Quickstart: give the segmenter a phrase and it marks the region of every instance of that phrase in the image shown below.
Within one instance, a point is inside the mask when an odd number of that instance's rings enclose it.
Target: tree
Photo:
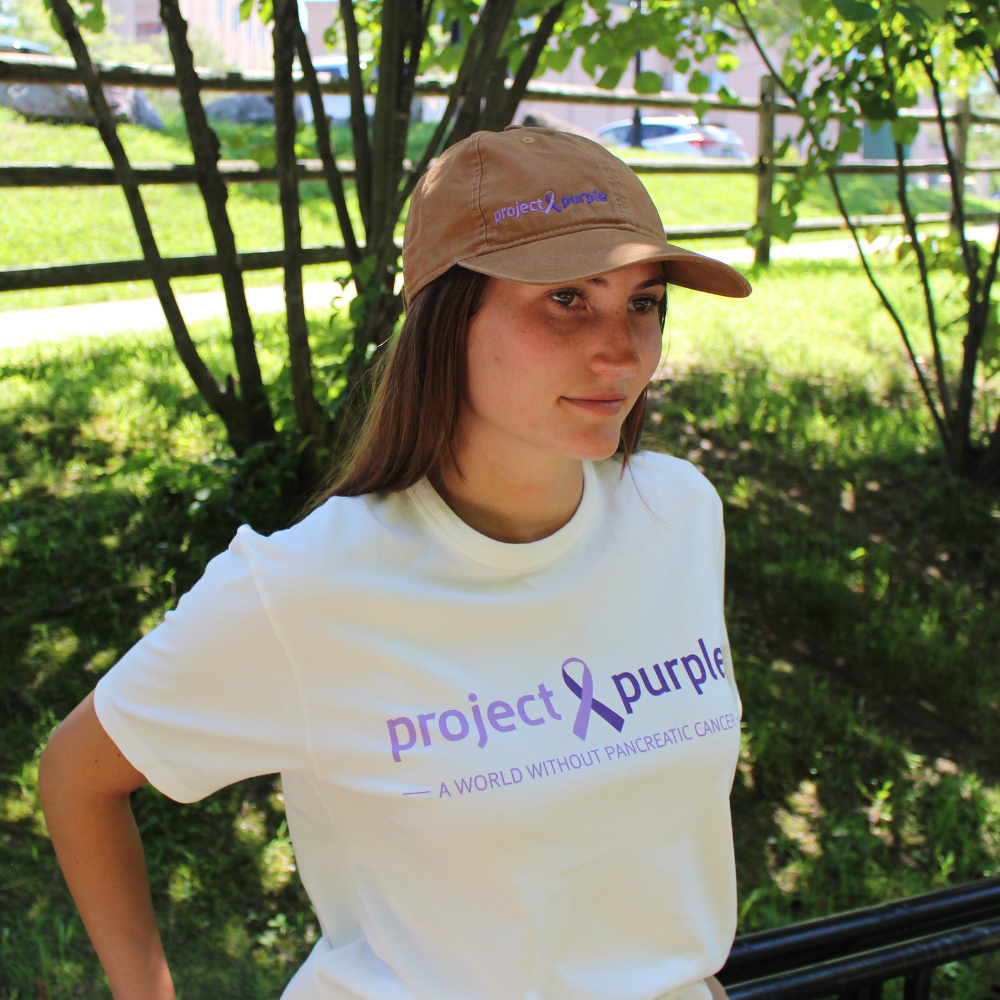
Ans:
[[[795,207],[809,185],[825,174],[855,242],[868,278],[900,334],[951,471],[990,484],[1000,483],[1000,422],[989,425],[981,408],[977,418],[977,374],[988,380],[1000,372],[998,302],[994,297],[1000,241],[985,249],[965,233],[964,174],[949,128],[944,93],[965,88],[970,79],[984,73],[1000,95],[1000,9],[994,0],[801,0],[803,20],[789,39],[780,71],[755,25],[756,0],[730,0],[738,20],[804,121],[798,139],[808,141],[809,159],[773,207],[770,222],[774,234],[790,239],[795,220]],[[855,152],[860,146],[862,119],[875,127],[888,122],[895,143],[897,193],[905,223],[905,236],[896,256],[916,270],[932,363],[928,371],[918,353],[913,330],[876,275],[842,197],[835,170],[841,153]],[[951,235],[943,238],[918,232],[909,194],[903,149],[915,139],[920,123],[907,113],[922,91],[931,93],[951,187],[953,222]],[[946,337],[961,337],[958,364],[949,361]],[[949,305],[956,292],[963,305],[957,311]]]
[[[318,82],[298,16],[297,0],[243,0],[240,14],[273,23],[274,62],[275,158],[284,228],[284,261],[289,374],[302,459],[300,485],[309,489],[352,438],[364,409],[366,377],[390,338],[403,306],[396,288],[398,265],[397,229],[410,194],[436,155],[478,129],[501,130],[510,123],[531,79],[546,68],[564,69],[576,53],[602,88],[618,85],[636,50],[655,47],[687,69],[688,51],[698,60],[722,51],[734,37],[687,0],[649,0],[639,10],[599,0],[340,0],[338,21],[328,34],[342,38],[347,55],[359,227],[349,211],[351,191],[337,167]],[[239,455],[275,437],[273,413],[257,360],[233,232],[226,209],[227,189],[218,169],[219,143],[205,116],[186,23],[175,0],[160,0],[160,16],[165,25],[203,200],[215,244],[230,320],[235,373],[219,380],[203,361],[178,309],[134,175],[109,115],[80,25],[97,30],[103,21],[102,0],[46,0],[57,26],[72,51],[131,212],[145,260],[179,354],[203,398],[224,423],[231,446]],[[314,113],[316,139],[356,293],[350,305],[351,338],[342,368],[333,378],[343,386],[331,406],[319,402],[303,303],[301,234],[297,177],[293,63],[298,58]],[[418,77],[433,71],[451,80],[445,113],[416,163],[406,161],[406,145]],[[636,83],[639,93],[657,93],[663,85],[656,73],[644,73]],[[374,114],[367,114],[365,96],[374,92]],[[363,60],[362,42],[375,52],[372,61]],[[708,79],[693,73],[694,87]]]

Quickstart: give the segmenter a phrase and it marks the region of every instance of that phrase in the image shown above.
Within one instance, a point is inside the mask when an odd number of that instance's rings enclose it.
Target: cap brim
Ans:
[[[531,284],[548,284],[589,278],[638,263],[663,261],[667,283],[717,295],[740,298],[748,296],[752,290],[750,283],[740,272],[719,261],[630,230],[609,228],[582,230],[524,243],[520,245],[471,257],[457,261],[465,268],[494,277]]]

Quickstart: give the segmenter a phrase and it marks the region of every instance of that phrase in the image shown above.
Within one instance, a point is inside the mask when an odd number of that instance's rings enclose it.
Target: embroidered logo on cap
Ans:
[[[584,204],[589,205],[608,201],[606,193],[594,190],[572,195],[565,195],[560,198],[551,190],[544,193],[543,197],[529,202],[520,202],[494,211],[494,222],[497,226],[506,219],[516,219],[531,212],[541,212],[547,215],[553,210],[559,213],[574,204]]]

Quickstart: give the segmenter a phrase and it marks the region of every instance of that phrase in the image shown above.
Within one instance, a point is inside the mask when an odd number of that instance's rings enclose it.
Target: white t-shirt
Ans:
[[[586,463],[582,504],[564,528],[537,543],[507,544],[484,537],[456,517],[426,481],[390,498],[334,498],[291,529],[263,538],[244,526],[186,597],[100,681],[95,698],[99,720],[129,761],[166,795],[187,803],[246,777],[280,771],[296,861],[324,935],[284,993],[284,1000],[687,1000],[709,995],[703,979],[723,966],[735,932],[736,902],[729,797],[738,754],[740,706],[723,622],[723,514],[715,490],[689,463],[659,454],[640,453],[622,477],[620,462]]]

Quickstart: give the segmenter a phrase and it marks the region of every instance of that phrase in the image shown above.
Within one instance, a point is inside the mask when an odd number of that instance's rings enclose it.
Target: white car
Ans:
[[[746,161],[750,159],[739,136],[731,129],[725,126],[700,123],[693,116],[679,116],[665,117],[643,117],[642,123],[641,145],[645,150],[695,157],[716,157],[741,159]],[[633,124],[632,119],[622,119],[597,130],[597,134],[606,145],[618,147],[631,147]]]

